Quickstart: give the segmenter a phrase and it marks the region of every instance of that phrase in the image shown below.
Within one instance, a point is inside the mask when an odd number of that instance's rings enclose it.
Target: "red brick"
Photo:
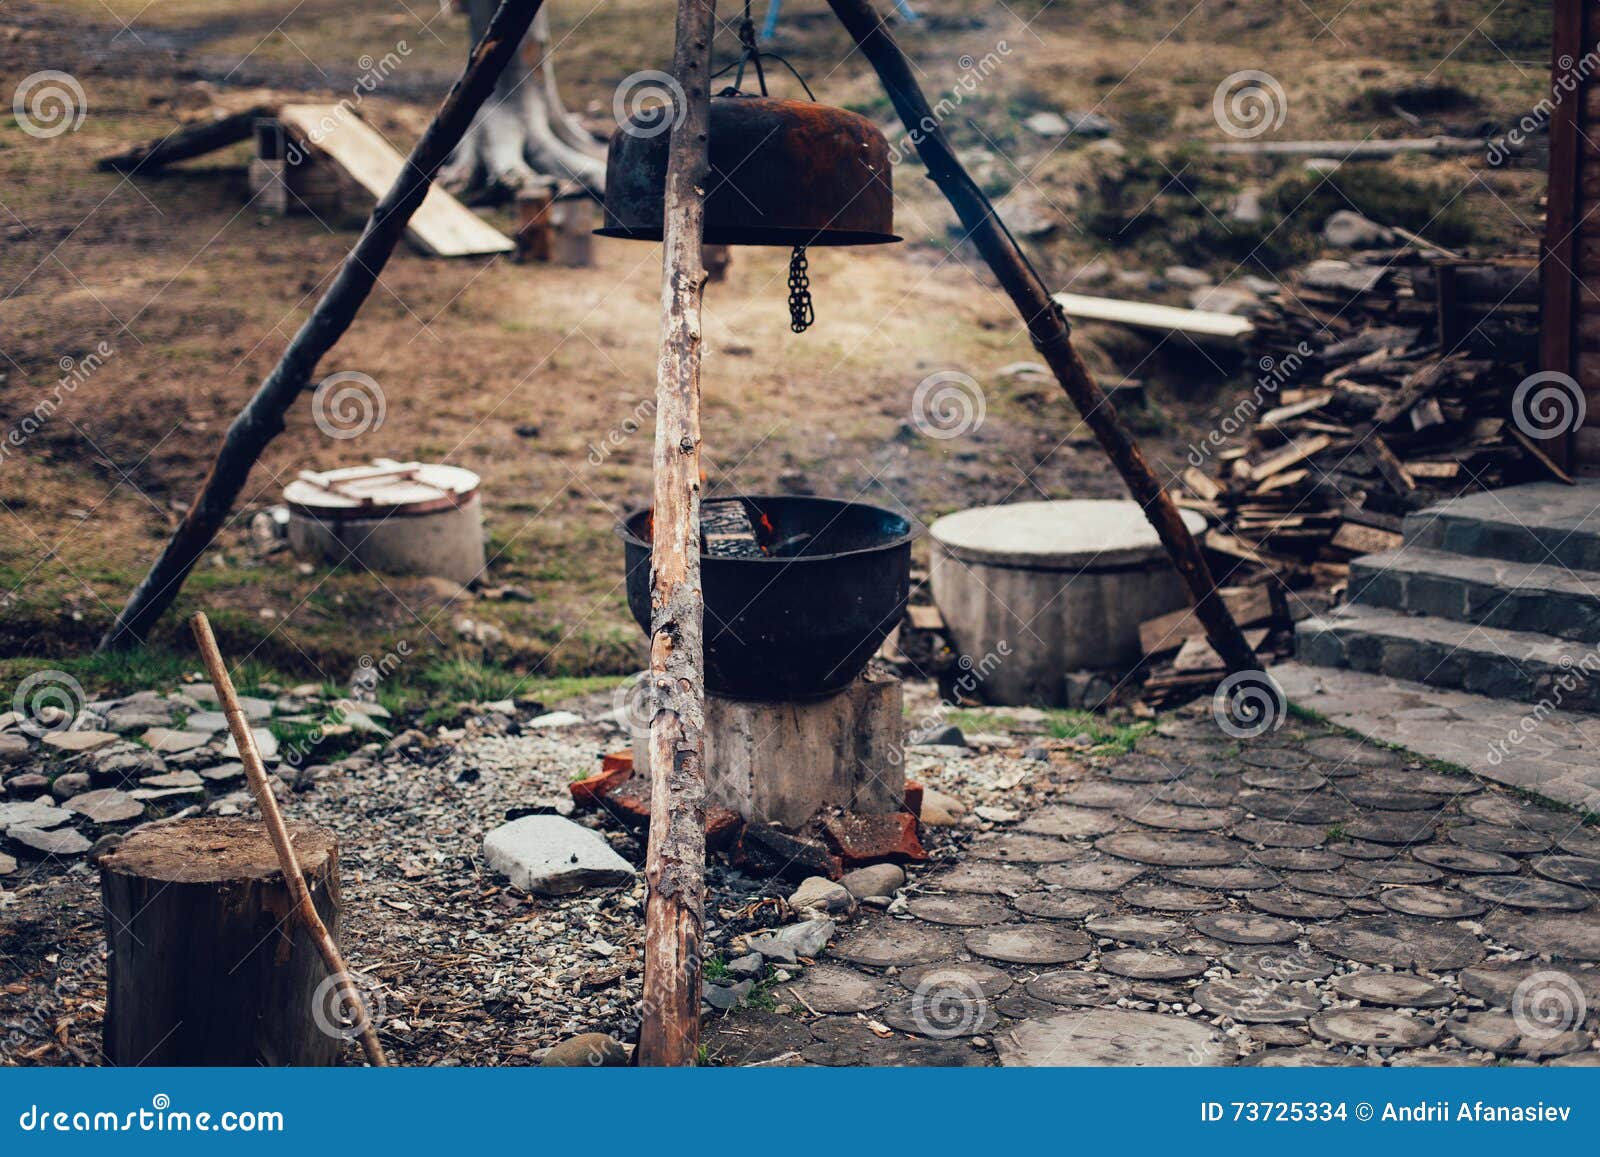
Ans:
[[[908,863],[924,861],[928,857],[917,836],[917,819],[908,812],[882,815],[847,813],[823,818],[822,825],[823,836],[842,859],[847,869],[880,862]]]
[[[912,816],[920,816],[924,793],[924,786],[919,782],[907,780],[905,785],[904,810]]]
[[[577,808],[585,810],[599,807],[604,798],[632,776],[631,754],[627,754],[625,761],[619,755],[608,755],[604,757],[601,772],[569,783],[569,791]]]

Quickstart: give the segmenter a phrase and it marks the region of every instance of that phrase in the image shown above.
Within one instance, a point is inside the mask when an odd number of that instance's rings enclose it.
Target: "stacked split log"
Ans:
[[[1178,504],[1204,513],[1213,524],[1205,539],[1214,570],[1236,600],[1257,587],[1276,590],[1275,609],[1258,598],[1235,613],[1267,653],[1288,649],[1290,620],[1320,609],[1339,595],[1353,557],[1400,546],[1403,516],[1449,496],[1541,477],[1563,477],[1560,469],[1512,418],[1511,400],[1518,384],[1537,367],[1538,283],[1530,262],[1459,262],[1401,252],[1365,255],[1362,260],[1312,262],[1295,277],[1275,304],[1256,318],[1256,387],[1226,409],[1225,435],[1192,448]],[[1146,652],[1153,671],[1144,695],[1155,706],[1205,691],[1221,676],[1221,667],[1189,625],[1158,620],[1146,625]]]

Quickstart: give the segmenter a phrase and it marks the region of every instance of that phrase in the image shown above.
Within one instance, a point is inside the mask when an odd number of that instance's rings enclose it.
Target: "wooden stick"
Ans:
[[[294,905],[294,916],[307,930],[336,982],[341,998],[360,1013],[358,1034],[369,1063],[378,1068],[389,1065],[365,1004],[334,941],[316,911],[269,781],[252,731],[230,677],[206,614],[197,612],[190,621],[206,670],[216,691],[244,767],[249,787],[257,802]]]
[[[1066,317],[1001,221],[993,205],[957,159],[904,54],[868,0],[829,0],[830,6],[872,64],[929,173],[954,208],[968,234],[1019,311],[1035,345],[1102,446],[1160,538],[1190,592],[1206,636],[1231,672],[1260,670],[1259,661],[1221,598],[1203,555],[1173,501],[1154,474],[1138,446],[1071,343]]]
[[[655,704],[649,734],[652,792],[646,875],[649,888],[646,910],[643,1015],[636,1058],[639,1065],[694,1065],[698,1060],[704,897],[705,817],[703,618],[699,543],[701,303],[706,276],[702,256],[704,190],[708,183],[709,79],[715,0],[679,0],[673,73],[685,97],[670,139],[664,203],[664,254],[661,343],[658,364],[651,583],[652,619],[650,670]]]
[[[212,467],[178,527],[99,645],[101,650],[140,644],[176,597],[194,565],[222,527],[257,460],[269,442],[285,428],[284,414],[310,384],[318,363],[350,326],[428,191],[435,172],[465,134],[507,62],[512,58],[543,0],[504,0],[463,71],[407,159],[402,174],[379,202],[337,276],[250,401],[231,423]]]

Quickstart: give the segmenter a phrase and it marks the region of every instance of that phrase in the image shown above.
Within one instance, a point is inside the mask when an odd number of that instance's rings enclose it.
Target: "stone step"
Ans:
[[[1472,556],[1557,565],[1580,570],[1600,571],[1600,480],[1589,479],[1573,487],[1553,482],[1534,483],[1454,498],[1406,516],[1404,526],[1405,544]]]
[[[1484,695],[1589,712],[1600,712],[1600,652],[1592,646],[1534,633],[1460,624],[1451,620],[1351,604],[1324,616],[1305,620],[1296,626],[1296,656],[1301,662],[1317,666],[1345,668]]]
[[[1558,636],[1570,640],[1600,643],[1600,573],[1545,564],[1472,557],[1407,545],[1397,550],[1364,556],[1352,562],[1348,590],[1350,603],[1429,615],[1485,627]]]

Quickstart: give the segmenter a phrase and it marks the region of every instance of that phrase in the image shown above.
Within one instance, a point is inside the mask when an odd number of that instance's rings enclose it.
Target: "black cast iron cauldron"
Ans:
[[[750,558],[701,555],[707,689],[733,698],[780,699],[812,697],[837,691],[855,679],[900,619],[908,596],[911,543],[919,533],[904,516],[872,505],[801,496],[741,496],[772,555]],[[625,544],[628,602],[635,619],[647,633],[650,625],[650,509],[630,513],[617,529]]]
[[[843,246],[894,242],[892,173],[887,140],[870,120],[853,112],[813,102],[740,94],[714,96],[710,102],[708,154],[711,171],[706,192],[703,241],[710,245]],[[602,236],[661,241],[670,131],[663,109],[656,108],[627,119],[611,139],[608,152]]]

